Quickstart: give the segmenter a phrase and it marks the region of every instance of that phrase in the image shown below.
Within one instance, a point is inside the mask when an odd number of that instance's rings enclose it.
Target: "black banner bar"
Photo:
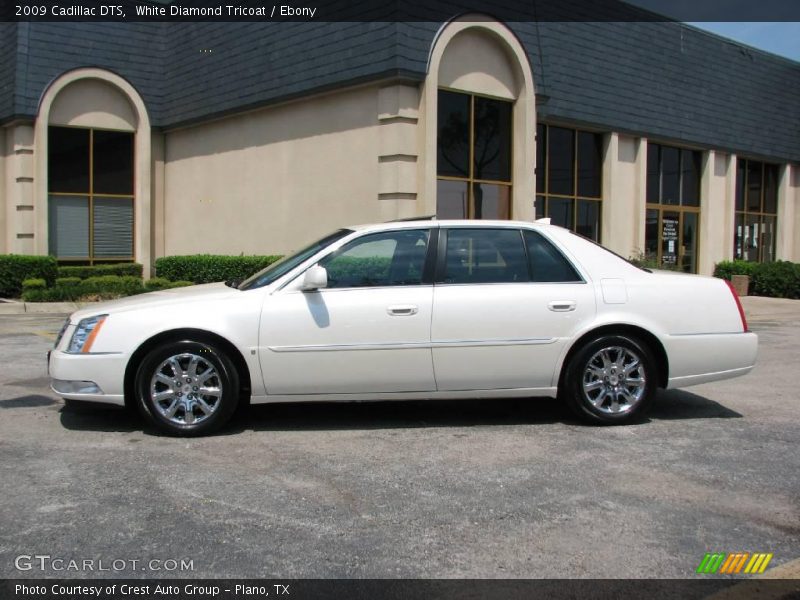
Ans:
[[[800,580],[770,580],[746,578],[719,578],[715,577],[683,580],[438,580],[334,580],[274,579],[252,580],[217,579],[151,579],[145,580],[117,579],[28,579],[0,580],[0,597],[4,600],[179,600],[262,600],[266,599],[301,600],[519,600],[535,598],[588,600],[638,598],[653,600],[680,598],[684,600],[701,599],[724,590],[741,593],[735,597],[800,599]],[[740,591],[732,586],[743,586]]]
[[[0,21],[37,22],[82,21],[137,22],[245,21],[254,22],[291,21],[432,21],[441,22],[462,14],[475,13],[486,14],[503,21],[583,21],[587,22],[616,21],[800,21],[800,2],[791,0],[628,0],[262,0],[0,0]]]

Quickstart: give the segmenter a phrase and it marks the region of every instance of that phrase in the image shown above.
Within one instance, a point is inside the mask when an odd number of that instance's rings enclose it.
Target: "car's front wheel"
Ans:
[[[137,403],[142,414],[159,428],[174,435],[191,436],[206,434],[218,429],[228,421],[236,409],[239,397],[239,378],[233,363],[223,351],[211,344],[192,341],[175,341],[155,348],[146,355],[137,371],[135,383]]]
[[[606,335],[597,338],[584,345],[574,354],[567,367],[563,382],[563,397],[574,413],[585,421],[602,424],[620,424],[640,418],[645,414],[652,402],[657,384],[655,362],[647,346],[634,338],[621,335]]]

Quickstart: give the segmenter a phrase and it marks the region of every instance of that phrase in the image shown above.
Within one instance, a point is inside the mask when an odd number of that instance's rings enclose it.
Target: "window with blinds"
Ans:
[[[48,134],[48,184],[49,252],[60,260],[92,264],[99,261],[133,261],[134,220],[133,133],[69,127],[50,127]]]

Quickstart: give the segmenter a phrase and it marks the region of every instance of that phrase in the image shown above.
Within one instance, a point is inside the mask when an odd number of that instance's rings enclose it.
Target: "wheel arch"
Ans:
[[[144,357],[153,349],[164,343],[187,340],[210,343],[217,346],[226,353],[236,368],[239,376],[240,386],[240,397],[248,397],[252,388],[250,370],[243,356],[236,346],[220,335],[206,330],[189,328],[180,328],[161,332],[145,340],[133,353],[126,366],[124,378],[124,391],[125,405],[130,408],[135,406],[135,392],[134,387],[136,372]]]
[[[573,342],[566,354],[560,366],[558,385],[559,391],[563,389],[563,379],[568,366],[573,356],[589,341],[603,335],[627,335],[635,338],[645,344],[652,353],[656,361],[656,367],[658,371],[658,386],[666,389],[669,375],[669,364],[667,352],[658,337],[644,328],[630,324],[606,324],[590,330],[586,332]]]

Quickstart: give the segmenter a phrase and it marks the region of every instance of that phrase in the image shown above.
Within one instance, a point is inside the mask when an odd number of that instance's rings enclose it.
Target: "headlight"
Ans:
[[[70,353],[88,353],[107,316],[108,315],[100,315],[83,319],[78,324],[75,331],[72,336],[67,352]]]

